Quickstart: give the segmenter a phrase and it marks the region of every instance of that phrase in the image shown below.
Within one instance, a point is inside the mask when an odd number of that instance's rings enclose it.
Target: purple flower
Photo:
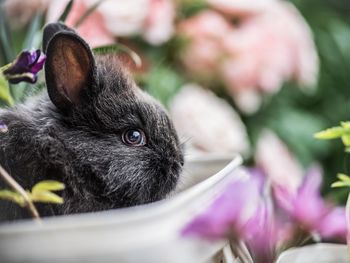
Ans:
[[[332,239],[332,240],[336,239],[341,242],[345,243],[346,242],[347,230],[346,222],[345,209],[344,207],[335,207],[326,215],[320,223],[318,229],[318,231],[322,238],[327,240]]]
[[[249,221],[247,225],[247,231],[245,240],[251,254],[253,258],[255,263],[268,263],[273,262],[276,252],[276,245],[278,241],[278,228],[277,221],[273,212],[273,206],[272,202],[269,197],[260,202],[259,207],[253,217]]]
[[[246,243],[251,255],[256,263],[272,263],[276,255],[276,247],[278,242],[286,239],[284,234],[286,229],[282,227],[275,214],[271,197],[268,193],[264,194],[266,186],[263,175],[260,170],[254,169],[248,170],[249,176],[247,180],[234,182],[228,186],[222,194],[205,212],[194,219],[183,231],[183,235],[193,235],[212,240],[229,238],[235,247],[241,239]]]
[[[41,70],[46,59],[46,56],[38,49],[34,51],[23,51],[3,72],[4,75],[9,82],[13,84],[16,84],[22,81],[31,83],[35,83],[37,79],[37,73]]]
[[[317,234],[326,240],[345,241],[347,232],[344,207],[335,207],[324,201],[320,193],[321,181],[321,171],[317,166],[308,171],[303,181],[295,191],[290,191],[289,186],[275,185],[271,187],[261,171],[256,169],[250,170],[247,180],[242,180],[231,183],[206,211],[195,218],[183,231],[183,235],[194,235],[208,240],[224,239],[229,238],[234,248],[241,241],[245,242],[255,263],[269,263],[274,261],[280,249],[301,244],[301,242],[312,234]],[[271,190],[274,190],[274,195],[271,195]]]
[[[278,205],[302,230],[308,233],[317,233],[322,237],[328,239],[335,236],[342,240],[346,240],[346,230],[345,213],[342,208],[334,208],[328,203],[324,201],[320,193],[321,181],[322,175],[320,167],[312,167],[306,175],[302,183],[297,190],[297,192],[293,194],[284,187],[280,186],[276,186],[274,190],[274,194]]]
[[[183,231],[183,235],[196,235],[211,240],[229,238],[237,240],[244,237],[247,233],[246,229],[248,221],[255,213],[259,203],[262,181],[259,176],[250,176],[245,180],[235,181],[229,185],[226,189],[213,203],[205,212],[197,217],[191,222],[186,227]]]

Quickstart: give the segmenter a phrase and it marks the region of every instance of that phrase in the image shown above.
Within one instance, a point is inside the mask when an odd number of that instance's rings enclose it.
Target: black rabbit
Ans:
[[[51,179],[63,182],[67,188],[61,193],[65,201],[63,205],[37,204],[39,214],[45,216],[96,211],[138,205],[162,199],[176,187],[183,162],[183,154],[173,125],[163,107],[140,89],[135,84],[124,71],[116,56],[100,56],[94,57],[88,45],[71,29],[60,23],[54,23],[46,26],[44,30],[43,46],[47,56],[45,71],[47,90],[37,97],[30,99],[24,104],[0,112],[0,118],[8,127],[8,132],[0,134],[0,163],[24,188],[29,189],[38,181]],[[0,220],[16,219],[30,217],[27,212],[15,204],[5,201],[0,201]],[[4,184],[0,181],[0,188],[5,188]]]

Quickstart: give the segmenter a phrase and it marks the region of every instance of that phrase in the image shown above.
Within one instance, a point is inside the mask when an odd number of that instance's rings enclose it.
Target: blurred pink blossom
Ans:
[[[339,238],[340,241],[345,242],[345,238],[348,230],[345,221],[346,216],[344,207],[335,207],[325,216],[319,226],[318,230],[321,236],[322,237],[327,240],[330,239]]]
[[[242,240],[246,242],[251,255],[256,263],[262,263],[273,262],[277,248],[278,243],[285,241],[287,237],[286,232],[287,229],[279,222],[277,216],[274,212],[273,202],[269,196],[265,196],[264,191],[266,187],[263,174],[258,169],[247,169],[247,178],[244,180],[232,182],[214,202],[210,206],[206,211],[198,216],[186,226],[181,233],[186,236],[191,235],[211,240],[215,240],[229,238],[234,246]]]
[[[186,226],[182,232],[185,235],[192,235],[206,238],[212,240],[231,238],[237,240],[245,238],[248,234],[249,228],[246,227],[251,226],[247,223],[257,213],[259,205],[261,192],[263,181],[261,176],[247,173],[247,177],[238,181],[235,181],[229,184],[223,192],[210,206],[206,211],[198,216]]]
[[[239,107],[244,111],[251,112],[258,109],[260,102],[258,98],[263,93],[276,93],[285,81],[293,79],[306,86],[313,86],[316,82],[318,71],[318,58],[310,29],[300,14],[293,5],[284,1],[274,0],[266,0],[257,5],[253,4],[249,5],[250,1],[242,1],[208,0],[212,6],[225,12],[226,16],[215,11],[204,11],[182,22],[179,26],[179,33],[188,38],[189,42],[182,57],[184,64],[190,72],[200,76],[209,77],[223,81]],[[249,11],[249,6],[252,11],[250,15],[240,17],[239,14]],[[237,25],[228,21],[227,16],[231,19],[239,19]]]
[[[120,0],[106,0],[98,6],[98,10],[103,16],[105,20],[106,26],[111,33],[117,36],[128,36],[138,34],[142,28],[145,20],[149,11],[150,0],[130,0],[126,1]]]
[[[180,23],[178,29],[180,34],[190,38],[190,42],[188,48],[183,51],[182,58],[183,62],[188,69],[193,73],[203,76],[216,74],[214,73],[218,70],[217,66],[220,62],[222,55],[223,57],[222,44],[223,40],[233,28],[219,13],[207,10],[209,11],[204,11],[199,14]]]
[[[245,240],[255,263],[261,263],[274,262],[275,255],[277,242],[282,241],[279,238],[279,231],[277,221],[275,217],[271,200],[267,199],[261,201],[259,206],[255,214],[250,219],[247,224],[247,232]]]
[[[295,222],[304,231],[311,233],[317,233],[322,237],[327,239],[336,237],[345,242],[347,233],[346,227],[345,212],[344,208],[340,207],[335,208],[329,203],[325,202],[320,193],[320,191],[322,180],[322,170],[317,166],[310,169],[306,175],[303,182],[299,187],[296,193],[290,193],[287,188],[283,187],[284,186],[275,187],[274,194],[278,204]]]
[[[183,230],[181,234],[201,237],[210,240],[230,239],[234,246],[242,240],[246,243],[254,262],[261,263],[274,262],[277,253],[283,248],[293,245],[303,245],[303,240],[318,234],[324,240],[336,240],[345,242],[346,236],[345,212],[343,207],[334,207],[320,196],[321,170],[317,167],[313,167],[306,175],[297,192],[292,193],[282,186],[274,187],[273,195],[270,194],[272,189],[265,176],[259,169],[247,169],[247,179],[230,183],[217,199],[202,213],[195,217]]]
[[[97,9],[93,13],[88,16],[82,24],[75,29],[81,36],[85,40],[86,40],[91,47],[95,47],[110,44],[115,42],[113,35],[106,28],[104,20],[101,13]],[[84,13],[86,12],[90,5],[89,1],[79,0],[75,0],[73,4],[72,8],[65,22],[69,27],[74,27]],[[52,22],[57,20],[59,15],[63,12],[64,8],[69,1],[65,0],[54,0],[51,1],[48,9],[47,18],[48,22]]]
[[[286,189],[291,193],[295,193],[302,182],[304,172],[301,166],[295,158],[288,149],[286,145],[272,132],[265,130],[262,134],[258,140],[257,146],[255,154],[255,160],[258,167],[263,170],[267,177],[271,180],[272,184],[282,186]]]
[[[219,98],[212,92],[204,89],[197,85],[193,84],[189,84],[184,86],[178,94],[174,98],[170,106],[170,112],[176,128],[180,136],[185,139],[189,139],[188,145],[192,151],[200,151],[216,153],[226,153],[237,152],[245,155],[249,149],[249,145],[247,137],[246,129],[239,116],[227,102]]]
[[[160,44],[168,40],[173,35],[173,26],[175,14],[175,8],[171,0],[131,0],[127,1],[121,0],[104,0],[97,8],[76,30],[93,46],[108,44],[114,42],[114,37],[122,36],[143,35],[146,41],[152,44]],[[68,16],[66,22],[69,26],[73,26],[88,8],[97,3],[97,0],[75,0],[71,11]],[[69,0],[52,0],[48,10],[47,19],[49,22],[56,21]]]
[[[233,31],[225,40],[225,45],[228,51],[232,56],[232,61],[228,64],[232,71],[224,70],[223,78],[227,78],[230,88],[234,90],[236,89],[259,88],[267,92],[274,92],[280,88],[284,80],[295,79],[305,85],[314,85],[316,80],[318,69],[318,59],[313,41],[311,32],[308,26],[297,10],[289,3],[275,0],[270,6],[270,8],[259,14],[243,20],[242,24]]]
[[[143,26],[143,34],[145,39],[150,43],[156,45],[163,43],[170,39],[174,32],[175,7],[172,0],[151,0],[150,5],[150,9],[146,19]]]

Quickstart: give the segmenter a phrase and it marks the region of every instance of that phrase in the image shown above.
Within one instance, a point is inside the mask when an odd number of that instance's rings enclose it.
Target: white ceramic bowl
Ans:
[[[209,242],[181,237],[181,231],[194,215],[205,209],[229,181],[242,179],[245,174],[238,169],[242,161],[241,157],[236,156],[230,161],[219,157],[202,159],[198,158],[188,162],[187,167],[189,174],[193,173],[196,179],[190,182],[182,182],[182,187],[177,194],[168,199],[151,204],[142,206],[90,214],[66,216],[45,219],[41,225],[31,221],[26,221],[9,224],[0,225],[0,262],[36,262],[117,262],[138,263],[143,262],[158,263],[173,262],[179,263],[208,262],[216,253],[224,247],[225,242]],[[193,185],[196,181],[201,181],[200,183]]]
[[[282,253],[277,262],[278,263],[349,263],[348,255],[348,251],[346,245],[319,243],[321,244],[317,244],[296,248],[290,249]]]

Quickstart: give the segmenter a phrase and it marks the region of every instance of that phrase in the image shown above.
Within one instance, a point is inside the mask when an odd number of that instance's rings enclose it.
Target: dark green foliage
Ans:
[[[66,6],[63,12],[59,18],[58,21],[65,22],[66,19],[73,5],[74,1],[75,0],[70,0]]]

